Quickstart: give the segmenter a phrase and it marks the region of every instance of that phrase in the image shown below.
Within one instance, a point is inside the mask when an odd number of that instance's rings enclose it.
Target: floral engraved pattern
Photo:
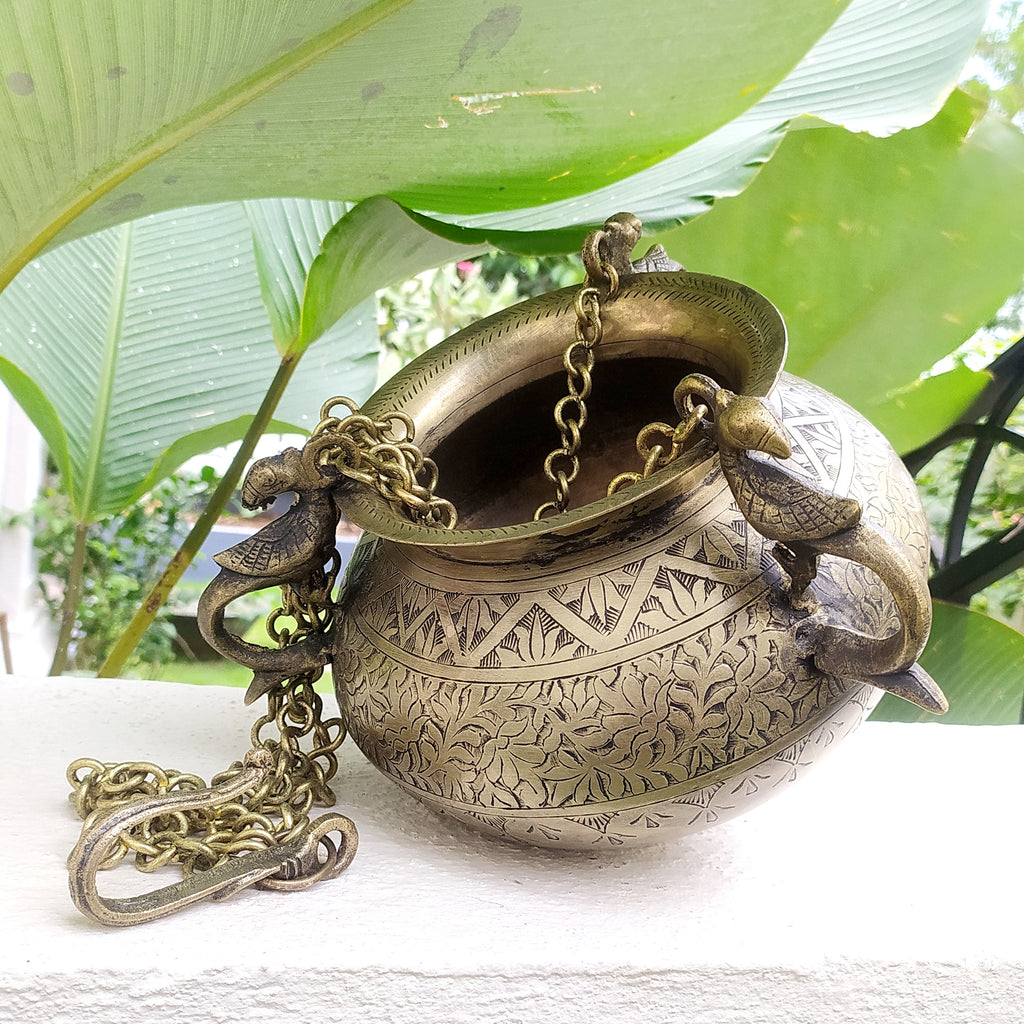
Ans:
[[[514,589],[475,570],[458,580],[459,563],[449,558],[436,573],[429,561],[411,562],[393,545],[372,539],[360,545],[343,593],[333,671],[352,738],[376,766],[437,809],[492,832],[546,845],[616,844],[655,833],[666,825],[696,829],[740,811],[791,779],[860,720],[870,687],[819,672],[793,639],[804,613],[789,606],[769,543],[747,526],[719,473],[681,502],[670,529],[641,551],[623,548],[617,565],[603,552],[600,572],[581,563],[555,576],[519,577]],[[788,377],[773,398],[785,417],[798,467],[822,485],[859,498],[868,516],[927,559],[927,539],[907,475],[871,426],[817,389]],[[882,636],[897,622],[891,595],[872,572],[859,565],[825,555],[815,587],[823,603],[855,627]]]
[[[345,695],[351,731],[357,743],[378,767],[415,788],[445,799],[491,808],[564,808],[590,805],[636,797],[685,782],[754,754],[789,735],[796,726],[848,691],[847,684],[795,663],[784,672],[789,644],[784,630],[764,627],[771,610],[761,606],[744,610],[742,621],[716,624],[689,641],[616,666],[612,672],[517,685],[487,684],[465,685],[400,669],[363,643],[364,659],[353,658],[361,639],[350,627],[343,638],[350,655],[335,671],[345,675]]]

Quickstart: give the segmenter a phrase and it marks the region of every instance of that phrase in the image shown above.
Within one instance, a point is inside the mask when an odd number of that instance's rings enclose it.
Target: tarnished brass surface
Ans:
[[[363,539],[345,581],[333,673],[350,734],[376,766],[431,806],[496,834],[543,845],[579,847],[661,839],[670,825],[686,831],[738,813],[788,780],[852,725],[872,701],[866,674],[838,675],[821,669],[800,633],[817,616],[833,628],[880,639],[902,631],[900,613],[886,583],[863,565],[826,553],[795,607],[770,541],[753,528],[738,507],[716,451],[704,451],[686,473],[670,468],[598,504],[602,511],[550,532],[536,553],[503,560],[499,536],[473,547]],[[784,375],[768,400],[792,439],[791,472],[822,491],[854,496],[869,520],[893,536],[923,579],[927,565],[927,531],[911,481],[879,434],[858,416],[813,386]],[[515,528],[507,532],[510,548],[523,547]]]
[[[198,607],[198,623],[205,639],[217,651],[255,671],[245,699],[249,704],[285,680],[321,669],[328,662],[333,622],[332,592],[340,562],[335,546],[338,486],[351,480],[368,488],[389,509],[425,529],[454,528],[458,517],[453,504],[434,495],[437,467],[414,443],[415,425],[407,415],[392,410],[375,419],[360,412],[352,400],[341,396],[323,404],[319,424],[301,451],[293,448],[254,463],[242,484],[242,503],[251,510],[268,507],[281,494],[294,492],[297,500],[284,515],[247,540],[214,557],[222,569],[203,592]],[[227,631],[224,610],[236,598],[280,584],[286,605],[272,615],[267,628],[279,645],[276,649],[262,648]],[[297,626],[279,637],[274,626],[278,617],[291,618]],[[340,405],[349,413],[341,418],[334,413]]]
[[[286,515],[216,559],[222,568],[199,602],[200,627],[211,645],[255,672],[246,701],[265,694],[279,712],[256,723],[251,754],[208,786],[145,764],[75,763],[68,775],[86,825],[69,863],[72,898],[82,912],[107,925],[134,924],[251,885],[296,889],[341,872],[356,850],[355,827],[339,814],[308,820],[311,803],[332,804],[333,753],[346,730],[378,769],[429,806],[497,836],[553,847],[617,846],[699,829],[741,812],[790,781],[857,723],[883,688],[941,714],[946,698],[916,662],[930,627],[927,526],[912,480],[880,434],[853,411],[818,388],[782,373],[786,344],[783,321],[765,297],[733,281],[683,271],[657,248],[631,264],[640,222],[620,213],[583,244],[586,284],[521,304],[462,331],[403,370],[358,409],[346,398],[329,400],[307,444],[253,464],[242,487],[245,505],[260,508],[290,490],[297,500]],[[181,882],[127,901],[99,896],[95,874],[131,850],[144,870],[178,859],[188,874]],[[233,599],[280,585],[284,604],[267,622],[278,649],[259,648],[226,630],[224,611]],[[337,595],[335,531],[341,512],[366,531]],[[312,684],[330,662],[344,722],[323,722]],[[273,719],[282,739],[261,742],[259,728]],[[551,409],[562,446],[550,450]],[[314,750],[302,752],[298,739],[311,734]]]
[[[533,522],[533,512],[549,495],[550,482],[541,467],[551,448],[551,411],[562,396],[565,383],[564,350],[576,326],[575,289],[565,289],[525,302],[470,326],[400,371],[363,405],[363,412],[375,418],[400,410],[416,423],[418,444],[439,466],[438,489],[459,511],[457,528],[442,535],[398,514],[370,488],[347,487],[339,497],[347,517],[372,534],[407,543],[442,543],[446,550],[486,546],[500,540],[506,559],[545,545],[555,519]],[[653,272],[620,280],[616,299],[602,310],[603,336],[599,352],[604,382],[590,398],[586,453],[573,489],[573,507],[557,519],[555,533],[588,529],[611,509],[631,505],[639,498],[634,490],[601,503],[614,476],[636,468],[635,438],[642,426],[674,416],[672,389],[687,371],[702,369],[724,386],[753,396],[770,393],[785,357],[785,327],[776,309],[754,290],[721,278],[682,272]],[[674,474],[652,486],[676,487],[694,461],[693,456],[680,458]],[[692,449],[710,457],[714,447],[707,442]]]
[[[633,215],[617,215],[583,245],[587,283],[519,305],[468,328],[413,362],[358,409],[347,398],[329,401],[309,442],[253,465],[242,490],[245,503],[256,508],[291,490],[297,501],[287,515],[217,559],[222,568],[200,603],[200,626],[214,647],[255,671],[248,700],[265,693],[272,703],[331,663],[344,726],[368,758],[399,785],[435,809],[492,834],[542,846],[580,848],[646,842],[708,826],[745,810],[793,779],[859,722],[883,688],[940,714],[946,699],[916,662],[930,628],[927,525],[912,481],[882,436],[844,403],[782,371],[787,340],[781,317],[763,296],[733,281],[685,272],[657,249],[630,263],[641,225]],[[341,870],[355,852],[355,827],[337,815],[309,822],[304,805],[256,850],[129,904],[97,895],[95,871],[130,847],[147,860],[179,855],[183,844],[169,838],[167,855],[148,839],[152,822],[222,812],[238,794],[249,808],[267,785],[266,750],[291,751],[285,722],[280,748],[269,744],[213,787],[95,813],[72,857],[72,894],[80,910],[107,924],[130,924],[252,884],[290,889]],[[227,632],[223,611],[238,596],[278,584],[285,604],[268,625],[280,648],[267,651]],[[336,597],[334,534],[340,513],[366,530]],[[326,803],[337,737],[315,748],[331,762],[315,779]],[[274,762],[273,775],[291,784],[307,776],[295,765]],[[302,729],[323,729],[318,710],[295,720]],[[96,785],[119,765],[94,767]],[[561,445],[551,450],[551,410]]]
[[[333,674],[342,712],[353,739],[378,768],[429,805],[493,833],[542,845],[578,847],[660,839],[670,825],[688,831],[739,812],[789,779],[857,721],[882,688],[939,712],[945,707],[941,691],[915,663],[929,628],[927,527],[911,480],[883,438],[857,414],[819,389],[782,373],[786,332],[776,309],[755,291],[730,281],[670,268],[654,252],[631,274],[618,250],[606,253],[597,345],[588,346],[590,314],[572,288],[529,301],[472,326],[418,359],[368,400],[358,415],[381,424],[396,416],[415,424],[417,448],[438,466],[430,481],[459,512],[441,524],[423,520],[370,477],[329,481],[331,503],[366,531],[333,608]],[[549,417],[553,407],[570,465],[553,506]],[[585,347],[600,368],[574,399],[573,352]],[[568,371],[572,409],[559,419]],[[599,232],[590,259],[602,258]]]

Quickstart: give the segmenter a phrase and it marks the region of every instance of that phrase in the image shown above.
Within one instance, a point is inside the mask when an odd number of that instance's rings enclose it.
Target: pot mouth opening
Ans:
[[[563,444],[552,410],[567,392],[566,375],[562,370],[531,381],[508,393],[466,419],[427,453],[438,464],[438,494],[451,501],[460,514],[457,529],[471,532],[525,527],[542,529],[546,523],[554,527],[558,514],[551,513],[535,523],[535,510],[555,497],[556,484],[544,472],[545,459]],[[657,356],[648,358],[597,360],[592,373],[593,389],[586,403],[586,419],[580,431],[579,473],[570,486],[567,515],[607,499],[610,482],[624,472],[643,472],[644,462],[637,450],[637,435],[647,424],[662,423],[671,431],[680,422],[673,403],[674,385],[688,373],[702,369],[694,364]],[[674,463],[662,470],[662,477],[676,477],[709,447],[698,430],[693,434]],[[637,493],[636,482],[616,492],[613,505],[631,502]]]
[[[684,273],[636,275],[602,313],[605,337],[594,350],[593,385],[582,426],[579,474],[571,484],[568,510],[534,521],[536,508],[555,497],[555,485],[543,470],[546,456],[563,445],[553,408],[569,392],[563,354],[574,330],[573,288],[540,297],[472,325],[410,364],[364,404],[363,411],[376,417],[398,408],[416,423],[416,443],[438,466],[437,496],[451,501],[460,516],[455,529],[424,525],[407,518],[368,486],[352,483],[340,492],[341,511],[359,527],[384,539],[439,549],[477,549],[484,559],[495,544],[583,534],[610,514],[629,515],[630,506],[651,507],[667,496],[691,491],[707,476],[715,448],[696,431],[673,463],[607,496],[608,483],[621,472],[644,472],[636,444],[638,432],[650,423],[679,424],[672,394],[680,380],[690,372],[706,373],[731,390],[764,395],[773,387],[785,355],[785,329],[776,310],[758,293],[722,279]]]

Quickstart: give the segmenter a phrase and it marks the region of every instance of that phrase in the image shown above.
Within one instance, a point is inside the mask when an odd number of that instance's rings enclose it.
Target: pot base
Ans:
[[[866,684],[855,685],[846,704],[831,708],[828,715],[797,740],[789,739],[775,752],[761,750],[751,765],[730,765],[731,771],[696,788],[683,784],[640,798],[620,800],[595,808],[560,809],[556,812],[504,810],[488,811],[441,800],[387,775],[432,810],[493,837],[544,848],[580,851],[644,846],[673,841],[747,813],[804,775],[865,720],[881,697],[881,692]]]

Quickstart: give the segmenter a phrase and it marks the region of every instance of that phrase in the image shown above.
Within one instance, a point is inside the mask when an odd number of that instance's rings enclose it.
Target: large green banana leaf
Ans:
[[[521,207],[587,191],[665,158],[733,119],[780,82],[847,5],[810,0],[763,4],[724,0],[711,10],[699,0],[667,0],[639,16],[632,4],[597,0],[583,8],[574,0],[538,0],[486,6],[472,0],[174,0],[13,0],[0,6],[0,286],[77,218],[90,211],[80,230],[89,231],[149,212],[193,203],[270,195],[327,196],[354,200],[385,192],[415,207],[466,212]]]
[[[706,212],[716,199],[741,192],[780,143],[790,120],[808,114],[851,130],[883,135],[923,124],[937,113],[969,56],[983,24],[988,4],[983,0],[911,0],[895,4],[888,0],[854,0],[791,73],[758,103],[715,132],[652,167],[583,195],[517,211],[464,216],[443,216],[444,220],[469,226],[539,231],[573,225],[597,226],[613,211],[628,209],[640,216],[649,230],[663,229]]]
[[[33,262],[0,296],[0,378],[27,410],[45,438],[63,474],[80,523],[119,510],[188,457],[241,438],[284,361],[292,375],[275,412],[280,425],[307,431],[315,426],[320,405],[335,392],[365,398],[376,382],[378,342],[373,290],[442,262],[459,259],[487,249],[482,232],[464,232],[466,242],[451,242],[436,236],[390,201],[376,198],[350,209],[343,204],[304,200],[265,200],[197,207],[151,216],[70,242]]]
[[[1024,265],[1024,222],[1016,215],[1024,189],[1024,134],[992,115],[978,119],[979,109],[964,93],[955,92],[937,117],[922,127],[883,140],[828,127],[790,132],[776,155],[742,195],[719,202],[709,214],[661,237],[670,253],[690,268],[738,279],[764,293],[780,308],[789,327],[790,347],[787,368],[828,388],[875,421],[903,451],[933,435],[971,399],[972,389],[963,390],[946,416],[922,415],[921,398],[948,402],[957,392],[948,388],[921,388],[908,407],[906,386],[973,333],[1019,286]]]
[[[32,415],[60,466],[80,523],[120,509],[189,456],[240,438],[280,365],[257,274],[249,220],[242,204],[232,203],[166,213],[116,227],[67,244],[33,262],[0,297],[0,378]],[[319,406],[331,386],[365,396],[376,381],[377,326],[372,299],[357,306],[328,332],[323,344],[295,372],[276,412],[279,419],[302,428],[314,425]],[[276,238],[283,248],[292,237],[278,225]]]

